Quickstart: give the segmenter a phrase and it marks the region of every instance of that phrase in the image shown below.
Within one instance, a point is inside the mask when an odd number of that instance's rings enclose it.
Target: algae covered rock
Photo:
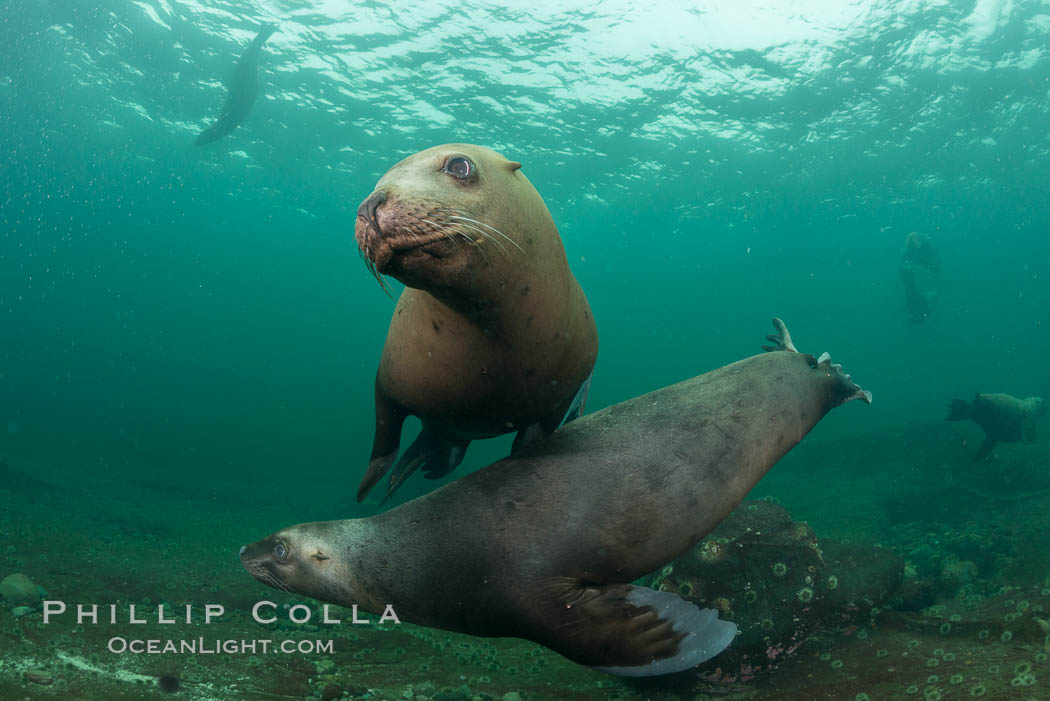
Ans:
[[[891,596],[904,578],[904,560],[889,550],[866,545],[854,545],[819,539],[807,524],[793,521],[784,508],[766,501],[747,501],[742,504],[707,537],[667,566],[648,585],[676,593],[704,607],[719,609],[720,617],[736,622],[739,632],[728,649],[697,669],[701,676],[712,681],[744,681],[776,665],[816,631],[846,629],[869,621],[873,610]]]
[[[4,578],[0,583],[0,599],[9,607],[24,606],[37,607],[40,602],[40,596],[37,587],[25,574],[15,573]]]

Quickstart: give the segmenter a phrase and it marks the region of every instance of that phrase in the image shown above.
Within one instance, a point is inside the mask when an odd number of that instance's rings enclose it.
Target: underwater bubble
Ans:
[[[834,669],[838,669],[843,667],[844,663],[841,659],[837,659],[833,661],[832,661],[830,666]]]
[[[978,684],[971,687],[970,692],[971,697],[979,697],[984,696],[986,692],[986,687],[982,684]]]
[[[1006,643],[1010,642],[1012,639],[1012,631],[1004,631],[1000,637],[1001,642]]]
[[[939,626],[939,631],[941,635],[945,635],[949,634],[952,628],[950,622],[944,622]]]
[[[949,679],[950,684],[958,684],[965,680],[963,674],[955,673]]]

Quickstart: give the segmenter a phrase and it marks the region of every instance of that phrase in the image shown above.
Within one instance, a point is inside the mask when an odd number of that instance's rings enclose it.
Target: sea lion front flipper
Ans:
[[[376,424],[372,454],[366,473],[360,482],[357,494],[357,501],[361,502],[396,461],[403,424],[407,414],[401,406],[390,399],[380,387],[377,379],[375,390],[375,408]]]
[[[984,459],[991,453],[998,441],[994,438],[990,436],[986,436],[986,437],[973,458],[974,463]]]
[[[551,578],[529,598],[529,611],[533,613],[532,631],[538,641],[572,660],[610,674],[636,677],[660,675],[687,670],[717,655],[731,643],[737,631],[736,624],[719,619],[716,609],[701,609],[675,594],[627,584],[581,586],[568,578]]]
[[[1025,442],[1032,443],[1036,441],[1036,418],[1034,412],[1028,412],[1022,420],[1022,436]]]

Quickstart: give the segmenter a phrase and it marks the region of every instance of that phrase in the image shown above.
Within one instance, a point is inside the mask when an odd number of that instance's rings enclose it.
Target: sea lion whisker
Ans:
[[[487,264],[491,264],[491,258],[486,249],[470,236],[458,228],[462,224],[456,223],[454,225],[446,224],[444,225],[434,224],[440,227],[442,231],[451,231],[467,242],[479,252]],[[498,245],[498,242],[494,241],[492,242]],[[484,238],[491,240],[488,236]],[[478,232],[483,235],[483,232]]]
[[[464,239],[472,245],[480,249],[475,242],[461,231],[451,226],[425,219],[419,220],[432,226],[448,240],[450,241],[458,248],[460,244],[459,238]]]
[[[502,245],[502,243],[483,230],[464,222],[455,222],[456,225],[468,228],[476,232],[481,237],[486,240],[491,242],[500,249],[503,254],[509,257],[509,252],[506,247]]]
[[[497,229],[474,219],[467,217],[458,215],[459,210],[448,208],[440,208],[438,212],[450,212],[454,215],[450,219],[462,220],[453,222],[458,226],[465,226],[476,232],[483,238],[500,247],[504,254],[509,256],[509,253],[505,247],[489,233],[473,225],[474,224],[485,227],[505,238],[517,247],[524,253],[524,250],[515,242]]]
[[[449,218],[454,219],[458,219],[485,227],[506,240],[524,254],[525,250],[515,241],[513,239],[497,229],[489,225],[472,218],[454,214]]]

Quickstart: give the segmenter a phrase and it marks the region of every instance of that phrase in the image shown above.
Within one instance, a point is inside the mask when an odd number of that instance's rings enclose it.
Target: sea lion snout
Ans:
[[[357,211],[357,217],[363,220],[369,224],[377,236],[382,236],[382,234],[377,217],[377,210],[380,205],[386,202],[387,198],[387,193],[383,190],[376,190],[362,202]]]

